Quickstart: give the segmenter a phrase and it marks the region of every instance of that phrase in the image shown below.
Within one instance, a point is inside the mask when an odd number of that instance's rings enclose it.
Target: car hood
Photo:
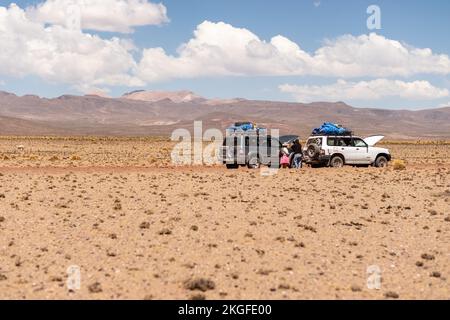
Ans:
[[[377,143],[383,139],[384,139],[384,136],[378,135],[380,136],[371,136],[364,139],[363,139],[368,145],[372,147],[373,146],[377,144]]]

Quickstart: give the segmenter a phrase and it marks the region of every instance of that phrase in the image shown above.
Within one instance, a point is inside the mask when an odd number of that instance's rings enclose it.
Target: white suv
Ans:
[[[378,167],[385,167],[391,159],[390,150],[373,146],[385,137],[383,136],[374,136],[363,139],[355,136],[337,136],[317,135],[309,138],[304,149],[305,162],[312,165],[322,165],[334,167],[342,167],[345,165],[372,165]]]

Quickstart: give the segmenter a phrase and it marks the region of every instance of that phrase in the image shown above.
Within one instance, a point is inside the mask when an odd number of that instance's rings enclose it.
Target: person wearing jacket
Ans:
[[[292,155],[293,153],[293,159],[292,163],[294,168],[298,169],[302,168],[303,154],[302,150],[302,146],[299,139],[295,139],[297,140],[294,140],[290,148],[291,152]]]

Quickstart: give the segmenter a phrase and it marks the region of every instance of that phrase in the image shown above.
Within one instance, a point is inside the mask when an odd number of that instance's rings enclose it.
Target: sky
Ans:
[[[208,98],[239,98],[300,102],[327,101],[343,101],[356,107],[372,107],[392,109],[425,109],[450,105],[450,2],[445,0],[420,1],[416,0],[377,1],[373,0],[276,0],[164,0],[160,3],[152,0],[22,0],[16,2],[0,1],[0,90],[13,92],[19,95],[32,94],[47,97],[55,97],[65,94],[100,94],[116,97],[133,90],[190,90]]]

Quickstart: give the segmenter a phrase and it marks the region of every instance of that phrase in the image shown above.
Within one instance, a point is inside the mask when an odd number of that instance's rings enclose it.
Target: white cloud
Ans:
[[[205,76],[244,75],[291,76],[297,75],[301,76],[308,75],[351,78],[356,77],[383,77],[400,76],[404,77],[420,74],[450,74],[450,58],[446,55],[435,55],[431,49],[415,48],[377,34],[356,36],[347,35],[326,43],[313,54],[306,53],[299,45],[280,35],[273,37],[268,43],[247,29],[237,28],[222,22],[216,23],[205,21],[196,28],[193,38],[181,46],[175,56],[168,55],[162,48],[145,49],[139,68],[139,74],[144,80],[155,81],[176,78],[191,78]]]
[[[73,23],[80,23],[82,29],[128,33],[132,33],[134,27],[149,25],[159,25],[168,22],[167,11],[165,5],[152,3],[145,0],[48,0],[35,6],[31,6],[26,9],[27,15],[29,18],[35,21],[66,26]]]
[[[22,9],[13,4],[8,8],[0,7],[0,74],[21,77],[29,75],[34,75],[51,82],[70,84],[82,91],[90,91],[102,86],[126,85],[133,86],[143,85],[142,81],[132,76],[133,71],[136,65],[131,53],[133,47],[131,43],[117,38],[106,40],[94,35],[83,33],[79,30],[72,30],[59,26],[44,27],[42,23],[31,21]]]
[[[377,80],[356,82],[348,82],[344,80],[339,80],[335,83],[330,85],[317,86],[305,85],[296,85],[284,84],[279,87],[282,92],[288,93],[292,94],[297,101],[302,102],[325,101],[373,100],[377,100],[390,97],[398,97],[410,100],[432,100],[450,96],[449,90],[443,88],[439,88],[432,85],[427,81],[420,81],[406,82],[398,80],[378,79]]]
[[[408,76],[425,73],[430,74],[450,74],[450,60],[448,56],[435,54],[429,49],[417,49],[376,34],[364,35],[357,37],[347,35],[326,43],[313,54],[303,51],[299,45],[280,35],[274,37],[269,41],[263,40],[247,29],[234,27],[222,22],[215,23],[206,21],[197,26],[192,39],[180,46],[175,55],[169,55],[161,48],[143,48],[141,61],[135,61],[132,53],[136,49],[131,41],[115,37],[107,39],[84,32],[70,19],[65,22],[65,12],[73,10],[69,3],[80,3],[81,27],[90,29],[129,32],[136,26],[146,24],[157,24],[167,20],[166,10],[164,6],[150,3],[146,0],[82,0],[78,1],[48,0],[42,4],[24,10],[15,5],[0,8],[0,75],[20,77],[31,75],[51,82],[69,84],[84,92],[105,92],[112,86],[141,86],[154,82],[174,79],[219,76],[315,76],[344,78],[361,77],[379,77]],[[427,90],[438,88],[423,86],[426,82],[420,82],[413,90]],[[415,95],[423,97],[425,93],[419,91]],[[411,91],[408,96],[415,96]]]

